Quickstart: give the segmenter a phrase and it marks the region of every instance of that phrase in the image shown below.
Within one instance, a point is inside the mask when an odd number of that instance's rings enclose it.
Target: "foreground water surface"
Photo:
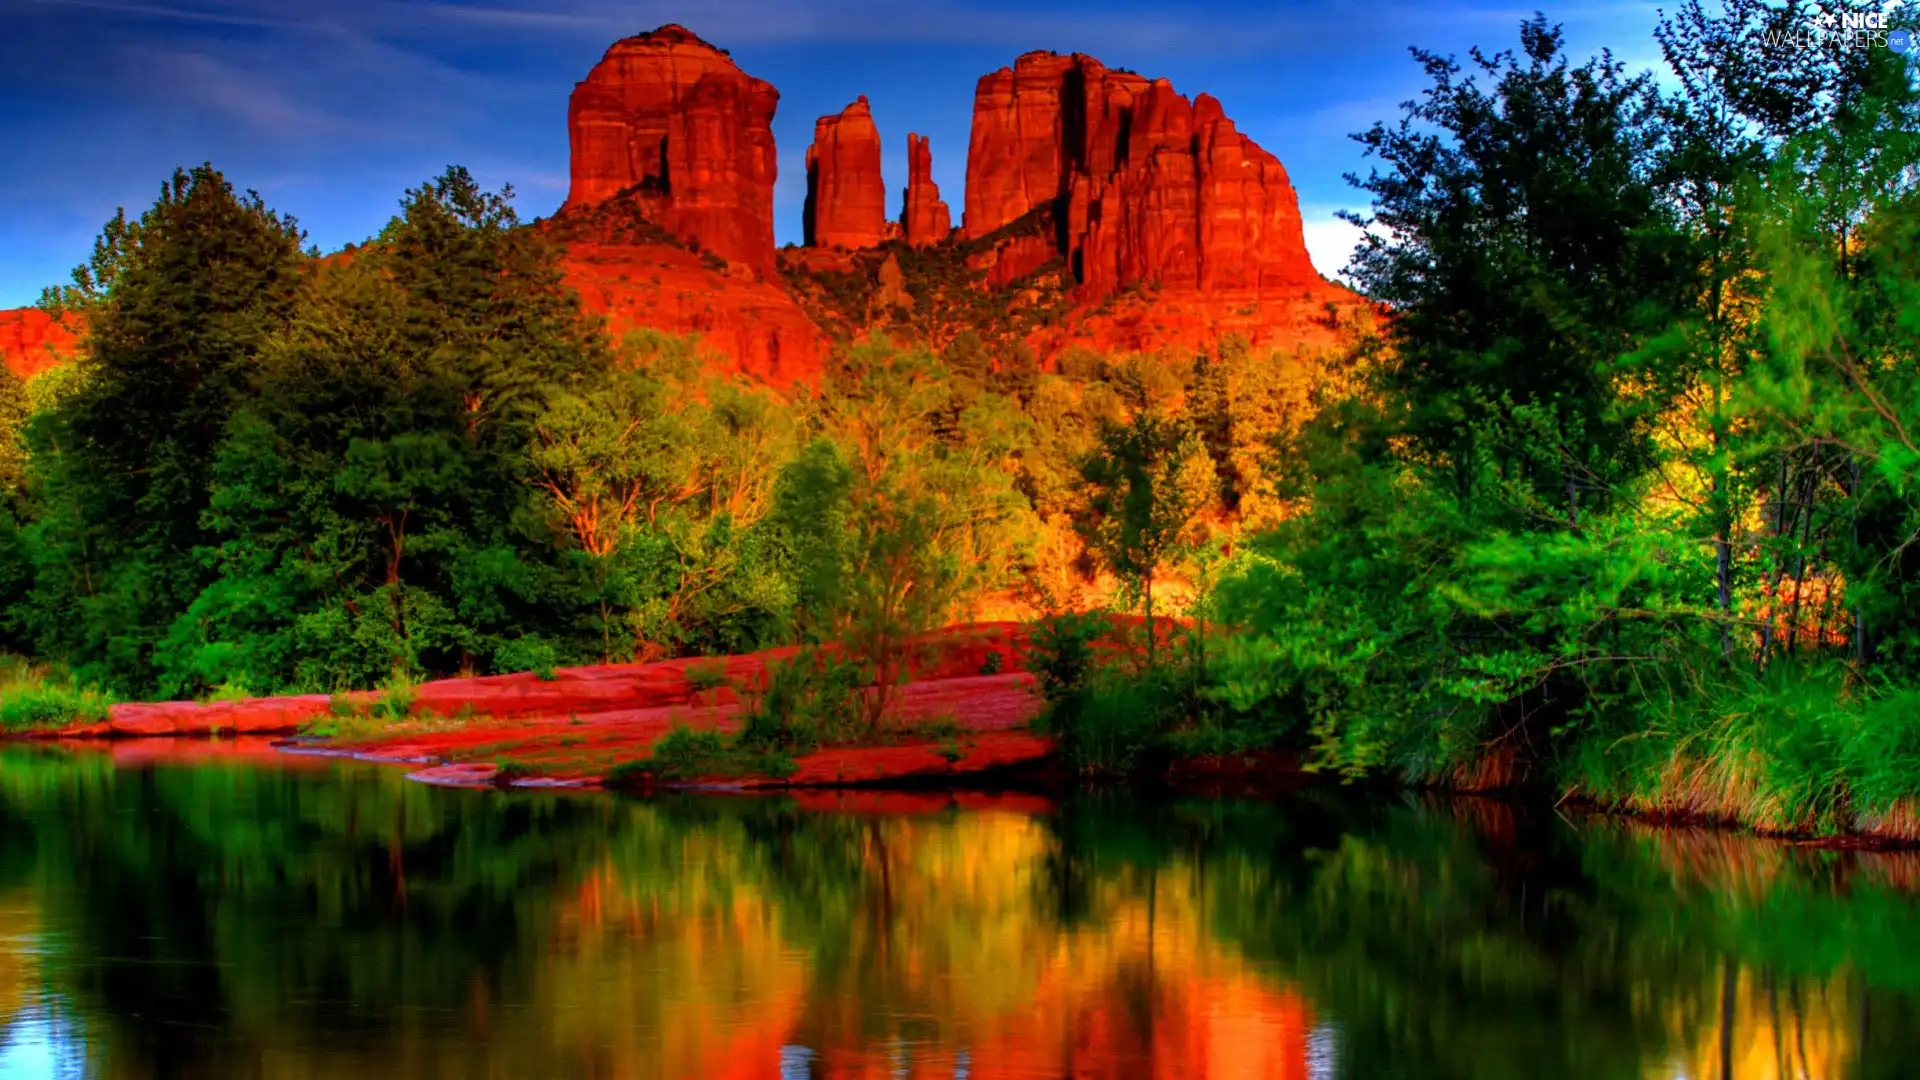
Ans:
[[[386,768],[271,757],[117,764],[108,754],[0,746],[0,1078],[771,1077],[1566,1077],[1731,1078],[1912,1076],[1920,1057],[1920,857],[1816,851],[1721,834],[1584,822],[1482,801],[1369,803],[1327,795],[1260,801],[845,794],[794,798],[624,797],[433,790]]]

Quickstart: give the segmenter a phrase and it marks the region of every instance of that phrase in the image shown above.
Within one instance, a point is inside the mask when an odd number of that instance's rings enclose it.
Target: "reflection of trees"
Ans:
[[[0,966],[0,1022],[15,990],[43,980],[77,1012],[101,1077],[191,1076],[542,1075],[602,1078],[771,1075],[783,1044],[809,1047],[819,1076],[950,1075],[963,1053],[972,1076],[1302,1076],[1307,1032],[1317,1014],[1337,1029],[1339,1075],[1655,1077],[1897,1076],[1919,1048],[1920,918],[1887,863],[1661,832],[1585,829],[1479,802],[1466,809],[1308,798],[1281,804],[1217,801],[1148,805],[1089,796],[1040,815],[1000,810],[903,814],[804,811],[790,800],[547,798],[433,790],[373,768],[299,775],[231,765],[115,773],[102,759],[9,751],[0,756],[0,903],[19,899],[63,945],[38,973]]]

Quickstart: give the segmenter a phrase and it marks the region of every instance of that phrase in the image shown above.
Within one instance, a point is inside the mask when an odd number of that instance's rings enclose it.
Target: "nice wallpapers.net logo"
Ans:
[[[1913,29],[1892,26],[1887,13],[1856,13],[1824,12],[1810,17],[1806,24],[1792,29],[1768,31],[1765,36],[1769,45],[1804,50],[1886,48],[1896,53],[1918,58],[1916,48],[1920,41]]]

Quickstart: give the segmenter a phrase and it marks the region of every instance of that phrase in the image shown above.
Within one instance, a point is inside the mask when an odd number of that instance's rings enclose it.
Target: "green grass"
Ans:
[[[242,678],[234,677],[223,682],[202,700],[209,702],[234,702],[248,700],[254,696]]]
[[[407,671],[396,669],[379,687],[380,695],[373,707],[374,714],[389,720],[404,719],[410,714],[417,700],[419,683]]]
[[[652,777],[672,781],[714,777],[738,778],[760,776],[784,779],[798,772],[798,764],[785,749],[750,746],[716,731],[699,731],[682,724],[677,724],[655,744],[649,758],[619,763],[606,772],[602,782],[611,787],[635,786]]]
[[[54,730],[72,725],[105,722],[114,699],[104,691],[78,685],[65,671],[46,665],[35,665],[16,657],[0,658],[0,732],[15,733]]]
[[[729,684],[725,660],[716,660],[710,662],[691,664],[685,670],[685,676],[689,684],[697,691],[702,692],[716,690]]]
[[[956,717],[951,713],[942,713],[923,720],[909,728],[903,733],[935,740],[952,740],[966,732]]]
[[[527,765],[507,759],[499,759],[494,762],[496,770],[492,780],[496,785],[505,786],[534,775],[534,771]]]

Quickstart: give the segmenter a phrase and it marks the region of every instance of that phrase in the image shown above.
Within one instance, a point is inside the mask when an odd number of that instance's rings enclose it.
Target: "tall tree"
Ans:
[[[1562,32],[1537,18],[1522,24],[1520,53],[1472,54],[1470,70],[1449,57],[1413,50],[1432,82],[1396,126],[1378,124],[1357,139],[1386,169],[1349,179],[1374,199],[1367,237],[1349,269],[1366,293],[1391,307],[1398,363],[1385,370],[1383,390],[1408,405],[1403,427],[1415,450],[1450,472],[1461,496],[1469,496],[1483,456],[1531,495],[1537,512],[1575,523],[1584,506],[1605,505],[1616,482],[1645,468],[1649,459],[1645,415],[1620,411],[1612,367],[1689,301],[1690,268],[1669,207],[1650,172],[1648,150],[1659,136],[1653,86],[1606,55],[1574,68],[1562,54]]]
[[[36,525],[30,547],[38,550],[34,595],[24,614],[46,651],[129,687],[146,688],[154,681],[151,646],[212,576],[194,553],[209,539],[203,524],[218,446],[271,337],[287,328],[297,309],[302,273],[301,233],[291,218],[274,213],[253,193],[239,196],[221,173],[206,165],[174,172],[153,207],[132,223],[122,210],[103,230],[90,264],[75,271],[73,288],[49,293],[49,306],[78,310],[86,325],[85,380],[42,429],[37,444],[50,495],[66,502]]]
[[[1098,449],[1083,462],[1082,475],[1087,485],[1088,515],[1082,529],[1089,546],[1124,584],[1137,590],[1143,605],[1150,659],[1155,653],[1154,586],[1163,569],[1191,535],[1198,518],[1216,502],[1218,487],[1216,468],[1198,431],[1188,424],[1142,411],[1127,425],[1107,424]]]

